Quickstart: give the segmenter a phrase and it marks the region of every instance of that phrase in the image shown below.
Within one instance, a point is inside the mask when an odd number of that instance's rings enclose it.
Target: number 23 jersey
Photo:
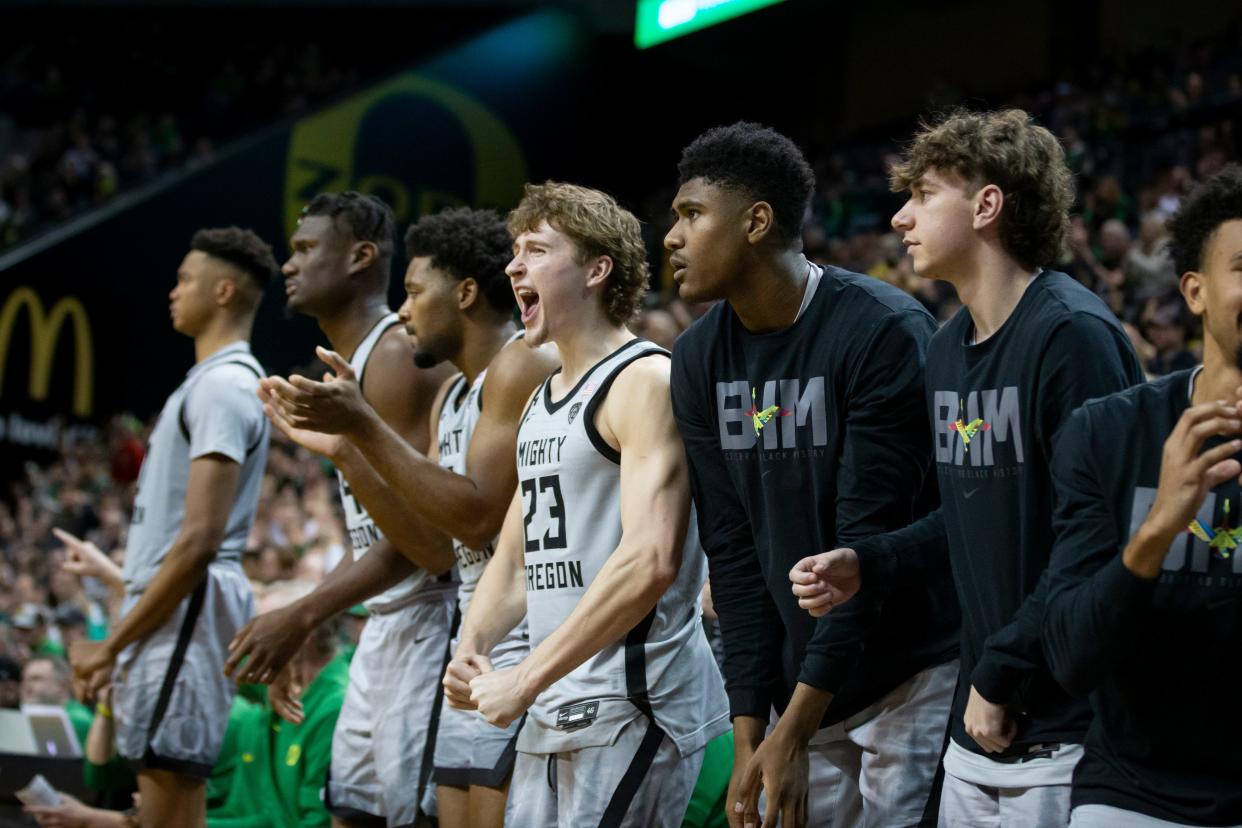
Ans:
[[[593,366],[564,398],[553,402],[550,377],[536,392],[519,427],[517,450],[519,488],[522,501],[527,609],[532,650],[565,622],[622,540],[620,454],[600,437],[593,420],[618,373],[639,358],[667,358],[667,352],[647,340],[633,339]],[[653,609],[628,634],[604,647],[537,697],[517,747],[527,753],[548,753],[611,744],[623,726],[641,714],[651,717],[686,755],[729,728],[723,684],[700,623],[699,595],[706,577],[706,559],[698,542],[696,520],[692,513],[678,576]],[[652,417],[672,417],[671,409],[650,412]]]

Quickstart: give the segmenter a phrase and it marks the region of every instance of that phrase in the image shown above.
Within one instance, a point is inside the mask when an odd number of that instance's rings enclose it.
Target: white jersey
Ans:
[[[239,341],[224,347],[193,367],[182,384],[170,395],[151,434],[146,459],[141,468],[127,544],[123,576],[129,594],[142,592],[159,568],[182,528],[191,461],[210,454],[220,454],[241,465],[241,475],[216,560],[240,561],[253,522],[267,456],[269,427],[256,393],[263,369],[251,354],[248,343]]]
[[[621,541],[621,456],[602,439],[593,420],[617,374],[637,358],[667,358],[667,352],[644,340],[635,338],[598,363],[560,401],[552,401],[550,377],[535,394],[519,428],[517,451],[519,486],[522,499],[528,621],[532,649],[564,623]],[[675,742],[683,756],[692,753],[729,728],[727,703],[723,684],[699,620],[699,594],[706,577],[706,558],[698,543],[696,519],[691,515],[679,575],[651,612],[624,637],[608,645],[539,695],[519,736],[518,749],[530,753],[553,753],[612,744],[623,727],[641,714],[650,717]],[[671,410],[651,415],[671,417]]]
[[[438,464],[464,477],[467,473],[466,461],[470,443],[482,411],[484,381],[487,373],[485,368],[467,388],[464,375],[459,374],[451,380],[451,385],[443,400],[437,424]],[[495,538],[482,549],[470,548],[455,537],[452,541],[460,583],[458,593],[458,604],[463,620],[477,584],[495,549]],[[506,341],[506,345],[522,337],[525,332],[519,331]],[[523,622],[520,631],[524,634],[526,626]]]
[[[355,560],[359,560],[382,535],[363,505],[356,499],[343,475],[338,470],[337,475],[349,538]],[[444,579],[434,579],[424,569],[417,568],[412,574],[388,589],[364,602],[364,606],[373,612],[387,612],[408,603],[426,588],[441,589]],[[389,313],[377,322],[358,345],[349,361],[358,382],[362,387],[365,370],[370,356],[382,336],[394,326],[400,324],[397,313]]]

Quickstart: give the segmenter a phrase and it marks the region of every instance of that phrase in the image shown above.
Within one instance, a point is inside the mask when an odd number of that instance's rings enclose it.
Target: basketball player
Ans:
[[[684,149],[679,166],[680,188],[673,204],[678,221],[664,239],[684,300],[692,302],[723,298],[679,339],[673,358],[673,411],[687,447],[695,502],[711,571],[713,603],[720,620],[734,727],[734,770],[727,805],[733,826],[757,823],[759,789],[767,793],[763,823],[787,826],[874,824],[893,828],[923,822],[933,793],[956,675],[957,609],[947,568],[939,576],[818,624],[799,609],[788,587],[788,569],[807,552],[903,526],[927,511],[924,483],[930,463],[930,438],[920,399],[925,349],[936,327],[932,317],[908,295],[876,279],[810,264],[802,254],[801,223],[813,190],[814,176],[798,148],[785,136],[757,124],[739,123],[707,131]],[[780,716],[766,734],[774,705]]]
[[[498,728],[525,716],[505,823],[526,828],[563,825],[680,826],[709,740],[727,729],[726,698],[699,620],[698,600],[706,565],[689,524],[689,499],[683,450],[669,411],[667,353],[625,329],[647,285],[646,258],[637,219],[604,193],[566,184],[527,185],[526,196],[509,218],[515,255],[508,268],[530,344],[556,343],[564,367],[538,388],[527,406],[517,437],[518,491],[512,501],[493,557],[477,586],[444,687],[452,705],[477,709]],[[496,670],[486,655],[524,616],[528,614],[532,652],[516,667]]]
[[[351,663],[350,686],[334,734],[326,803],[336,819],[346,824],[414,824],[430,772],[440,673],[448,647],[455,600],[451,546],[435,532],[424,532],[405,516],[394,494],[372,473],[341,478],[341,491],[353,552],[314,592],[281,610],[258,617],[239,634],[226,667],[242,681],[273,681],[315,626],[363,599],[371,614]],[[290,242],[293,254],[283,266],[289,309],[315,317],[336,353],[345,354],[363,394],[390,427],[420,452],[428,448],[430,407],[447,370],[415,367],[409,343],[396,314],[387,308],[386,295],[394,244],[394,221],[388,206],[375,197],[347,192],[319,195],[310,202]],[[264,392],[302,380],[264,379]],[[385,538],[371,512],[384,515]]]
[[[255,393],[264,370],[250,353],[249,338],[265,285],[277,272],[270,247],[250,231],[232,227],[198,231],[181,265],[170,300],[173,328],[194,340],[196,364],[166,402],[154,428],[138,482],[123,571],[125,594],[122,619],[104,642],[76,642],[70,653],[81,696],[92,697],[110,680],[119,754],[138,766],[142,826],[201,825],[205,824],[205,783],[220,751],[235,689],[222,673],[227,644],[253,612],[253,598],[239,563],[255,513],[267,452],[268,427]],[[85,554],[83,541],[61,534],[73,551]]]
[[[1086,700],[1066,693],[1051,675],[1041,643],[1047,568],[1053,540],[1051,463],[1057,434],[1072,412],[1086,400],[1120,390],[1143,380],[1139,362],[1121,325],[1101,300],[1067,275],[1044,269],[1058,260],[1069,225],[1073,181],[1056,138],[1019,109],[987,113],[955,112],[921,131],[891,174],[894,191],[909,190],[910,197],[891,223],[902,234],[919,276],[949,281],[965,306],[933,338],[927,355],[925,400],[932,425],[942,508],[909,527],[802,560],[789,574],[803,606],[819,614],[842,602],[861,581],[868,587],[918,582],[928,567],[949,556],[962,610],[961,671],[946,756],[940,821],[949,825],[1065,825],[1069,819],[1069,787],[1090,716]]]
[[[1088,693],[1095,713],[1073,781],[1071,827],[1086,828],[1242,825],[1242,722],[1231,664],[1242,643],[1242,550],[1238,550],[1242,461],[1242,290],[1242,168],[1234,163],[1194,190],[1170,222],[1171,248],[1189,309],[1204,321],[1203,367],[1175,373],[1083,406],[1062,430],[1052,468],[1057,494],[1057,539],[1050,570],[1044,642],[1056,678],[1070,691]]]
[[[424,217],[408,229],[405,246],[411,259],[405,278],[407,298],[399,313],[414,346],[416,363],[426,368],[447,360],[460,371],[446,382],[431,413],[438,435],[426,457],[400,438],[363,399],[346,363],[328,354],[338,376],[336,382],[276,390],[270,409],[274,422],[294,438],[313,448],[320,447],[325,432],[345,434],[332,458],[350,475],[355,463],[369,464],[403,500],[405,508],[452,537],[461,583],[458,593],[459,611],[465,616],[477,582],[494,552],[494,542],[518,482],[514,456],[518,423],[531,393],[558,364],[548,349],[528,348],[513,321],[514,295],[504,268],[512,257],[512,243],[504,223],[494,212],[459,208]],[[502,729],[488,724],[478,712],[446,707],[442,710],[436,744],[434,777],[440,825],[450,827],[485,828],[502,824],[519,720]],[[525,624],[519,624],[487,655],[496,668],[514,667],[530,651]]]

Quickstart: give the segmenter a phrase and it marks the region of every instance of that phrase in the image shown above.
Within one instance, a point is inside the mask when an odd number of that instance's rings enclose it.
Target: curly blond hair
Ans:
[[[1074,199],[1074,179],[1065,162],[1062,147],[1050,131],[1034,123],[1030,115],[1019,108],[980,113],[957,108],[933,124],[924,122],[899,161],[890,167],[890,187],[895,193],[909,189],[930,169],[957,173],[977,189],[993,183],[1003,191],[1005,200],[1000,219],[1000,239],[1008,253],[1023,266],[1032,269],[1057,263],[1069,235],[1069,211]]]
[[[608,256],[612,261],[612,270],[603,291],[606,315],[613,324],[624,325],[635,315],[649,286],[649,266],[638,219],[604,192],[572,184],[548,181],[543,184],[526,184],[524,197],[507,218],[508,231],[515,240],[521,233],[534,231],[545,221],[554,229],[568,236],[575,242],[580,264],[598,256]]]

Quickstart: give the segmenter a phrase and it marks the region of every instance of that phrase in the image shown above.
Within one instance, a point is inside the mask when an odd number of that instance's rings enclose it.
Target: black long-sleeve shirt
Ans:
[[[787,576],[800,558],[908,523],[934,505],[934,487],[926,489],[931,444],[921,401],[924,356],[935,322],[914,300],[883,282],[828,267],[803,314],[786,330],[758,335],[747,332],[727,303],[718,304],[677,340],[672,365],[673,410],[686,445],[702,543],[708,555],[713,600],[724,641],[724,674],[733,714],[767,718],[773,705],[782,713],[797,681],[835,693],[823,724],[833,724],[863,709],[921,670],[954,657],[959,619],[947,566],[937,579],[887,595],[869,594],[817,621],[798,607]]]
[[[1189,404],[1189,371],[1183,371],[1088,404],[1075,414],[1058,440],[1052,471],[1057,493],[1057,539],[1050,570],[1044,629],[1046,651],[1056,676],[1068,689],[1089,694],[1094,715],[1073,780],[1072,804],[1104,804],[1179,823],[1233,826],[1242,822],[1242,707],[1239,703],[1236,662],[1242,650],[1242,548],[1220,552],[1187,532],[1172,543],[1156,580],[1141,579],[1123,565],[1121,553],[1150,511],[1158,484],[1164,442]],[[1210,491],[1196,516],[1214,532],[1242,525],[1242,498],[1236,478]],[[1204,450],[1222,442],[1210,439]]]
[[[937,333],[928,349],[926,399],[931,421],[942,508],[906,529],[854,545],[862,561],[863,582],[909,583],[945,555],[950,557],[962,613],[961,652],[962,676],[955,699],[950,735],[959,746],[981,754],[985,753],[965,732],[963,717],[972,684],[987,701],[1009,705],[1018,715],[1018,733],[1004,756],[1022,755],[1038,744],[1081,741],[1090,717],[1086,700],[1072,698],[1052,678],[1040,643],[1046,584],[1043,578],[1051,554],[1053,494],[1049,470],[1054,435],[1072,412],[1086,400],[1121,390],[1143,380],[1140,365],[1120,324],[1100,300],[1064,273],[1042,272],[1030,284],[1009,318],[991,337],[975,345],[973,319],[965,308]]]

